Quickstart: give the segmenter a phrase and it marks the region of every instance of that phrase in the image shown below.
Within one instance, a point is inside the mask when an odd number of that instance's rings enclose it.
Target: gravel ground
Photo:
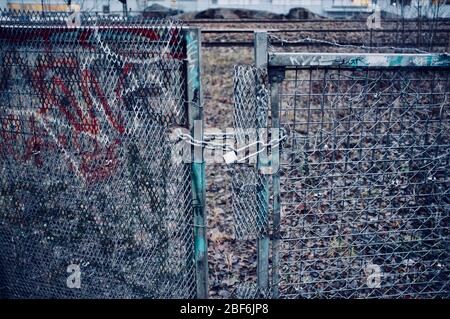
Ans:
[[[225,163],[211,164],[206,166],[207,194],[207,204],[209,252],[210,296],[214,298],[229,298],[238,284],[248,282],[256,282],[256,247],[254,242],[236,240],[233,227],[233,220],[231,208],[231,199],[229,167]],[[237,64],[252,63],[253,53],[252,48],[203,48],[203,75],[203,88],[206,129],[213,128],[225,129],[233,126],[233,66]]]

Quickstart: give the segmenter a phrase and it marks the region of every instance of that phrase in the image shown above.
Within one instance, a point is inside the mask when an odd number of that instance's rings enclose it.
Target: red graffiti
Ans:
[[[87,69],[81,70],[77,60],[73,58],[53,58],[46,62],[39,62],[32,72],[26,68],[22,68],[23,73],[31,74],[31,84],[37,93],[41,103],[35,114],[27,115],[25,119],[21,118],[17,115],[10,114],[1,119],[0,149],[5,156],[10,156],[19,161],[31,161],[38,167],[42,167],[45,159],[44,152],[49,151],[56,151],[61,148],[69,149],[70,153],[77,154],[77,161],[68,161],[68,165],[72,170],[80,173],[88,183],[100,181],[113,174],[118,165],[117,150],[121,140],[116,139],[108,145],[101,145],[97,139],[100,133],[100,127],[95,110],[95,105],[102,109],[109,124],[120,134],[125,134],[125,124],[120,112],[115,113],[109,104],[105,93],[94,73]],[[51,129],[51,117],[55,117],[56,110],[60,113],[70,130],[65,132],[70,136],[57,135],[55,142],[45,137],[51,133],[45,131]],[[129,65],[124,67],[117,85],[114,91],[118,99],[122,101],[121,90],[124,82],[131,69]],[[92,151],[85,151],[79,140],[80,133],[89,133],[88,137],[95,146]],[[78,85],[65,79],[65,75],[73,76],[77,69],[81,75]],[[38,130],[36,117],[41,117],[47,128]],[[26,128],[21,127],[21,123],[28,123]],[[80,100],[80,94],[76,95],[77,88],[83,99]],[[58,122],[62,120],[57,115]],[[30,134],[23,134],[26,130]],[[96,105],[93,99],[98,100]]]
[[[92,72],[86,69],[81,71],[82,75],[80,85],[84,101],[88,108],[86,116],[72,91],[74,88],[69,88],[66,83],[70,83],[70,81],[64,81],[59,75],[53,75],[50,79],[46,80],[46,75],[48,71],[52,71],[60,69],[68,68],[67,72],[60,72],[66,74],[73,74],[73,70],[80,69],[77,61],[69,58],[61,58],[39,66],[33,74],[34,81],[33,82],[40,93],[42,104],[40,111],[41,115],[47,113],[50,106],[57,106],[63,115],[64,114],[70,125],[78,132],[84,132],[94,134],[98,134],[99,130],[98,123],[93,110],[93,102],[88,87],[92,88],[102,107],[110,123],[119,133],[123,134],[125,130],[123,120],[119,114],[114,114],[106,98],[106,94],[101,87],[97,79]],[[116,93],[119,91],[123,81],[122,77],[117,86]],[[62,93],[57,93],[58,88]],[[125,75],[129,72],[124,70]],[[49,81],[51,85],[46,84]],[[130,67],[125,67],[125,70]]]
[[[82,154],[80,166],[80,170],[83,175],[89,183],[96,182],[100,181],[110,176],[116,169],[118,165],[117,154],[117,148],[120,144],[120,140],[116,139],[111,144],[106,147],[102,146],[96,142],[94,151],[90,152],[86,152]],[[98,165],[98,162],[102,162],[104,165]]]
[[[25,151],[23,155],[23,160],[28,161],[32,159],[37,167],[43,167],[44,161],[42,153],[47,150],[52,149],[50,150],[54,150],[58,147],[50,142],[46,142],[42,137],[44,133],[42,129],[41,131],[36,124],[35,116],[30,116],[28,121],[31,134],[31,136],[26,139],[25,144]]]
[[[2,128],[1,135],[2,139],[0,146],[4,150],[4,155],[13,157],[17,161],[27,161],[32,160],[37,167],[41,167],[43,164],[43,158],[42,153],[46,150],[55,150],[58,146],[53,143],[44,141],[43,137],[44,133],[42,129],[38,129],[36,123],[34,116],[30,116],[26,121],[21,120],[18,115],[13,115],[11,114],[2,119]],[[26,123],[26,127],[22,127],[21,122],[25,122]],[[23,131],[28,131],[30,134],[24,134]]]
[[[8,155],[12,155],[15,160],[19,160],[19,156],[16,153],[15,147],[19,144],[19,135],[22,130],[21,128],[20,121],[19,117],[15,115],[8,115],[1,119],[2,130],[0,135],[2,139],[2,143],[0,145],[2,151]]]
[[[106,97],[99,83],[95,77],[91,74],[90,74],[89,78],[96,94],[101,103],[102,106],[108,119],[111,124],[119,133],[123,134],[126,128],[122,125],[123,121],[120,116],[120,114],[116,117],[113,113],[106,99]]]
[[[53,50],[53,45],[61,45],[62,41],[69,41],[91,54],[98,50],[98,34],[101,34],[103,40],[125,56],[162,56],[171,59],[185,59],[185,53],[177,43],[181,43],[180,30],[176,28],[170,30],[169,39],[170,52],[162,52],[159,43],[162,39],[159,30],[154,28],[107,26],[107,32],[103,34],[103,27],[99,25],[97,30],[90,28],[72,29],[43,27],[21,30],[19,37],[14,29],[0,29],[0,38],[3,42],[11,44],[13,48],[6,51],[1,65],[2,71],[0,78],[0,91],[7,92],[14,83],[10,76],[19,77],[27,82],[37,95],[39,105],[36,109],[36,98],[32,108],[26,105],[20,105],[27,113],[17,109],[19,115],[8,114],[8,108],[4,109],[1,120],[0,149],[1,156],[8,156],[18,161],[31,162],[38,167],[42,167],[48,159],[45,152],[60,152],[70,169],[83,177],[85,181],[91,183],[103,180],[114,174],[119,165],[118,155],[121,141],[117,136],[107,143],[102,133],[102,123],[106,122],[109,127],[120,136],[126,133],[126,124],[123,116],[124,94],[128,79],[133,70],[132,63],[116,64],[107,72],[116,72],[117,80],[115,87],[107,88],[102,85],[102,76],[89,66],[85,68],[81,66],[78,58],[69,51],[62,56],[58,50]],[[144,38],[147,43],[158,43],[153,51],[142,52],[117,45],[114,40],[130,33],[134,38]],[[34,45],[40,42],[44,43],[42,55],[36,55],[35,65],[30,65],[28,56],[22,56],[22,52],[14,48],[26,43]],[[108,92],[113,92],[115,104],[111,105]],[[64,123],[63,131],[57,128]]]
[[[13,44],[18,44],[38,42],[43,42],[45,46],[45,50],[48,54],[52,52],[52,44],[61,44],[62,40],[66,43],[70,41],[79,45],[83,48],[89,50],[93,49],[98,45],[94,28],[82,28],[78,29],[64,28],[53,28],[42,26],[34,28],[20,30],[20,37],[16,30],[5,28],[0,30],[0,40]],[[138,38],[144,38],[147,43],[159,43],[161,37],[158,30],[150,26],[146,28],[138,27],[103,26],[97,25],[97,31],[101,33],[105,28],[107,31],[106,36],[110,39],[114,39],[132,36]],[[169,31],[169,41],[170,47],[180,48],[177,44],[181,42],[180,28],[174,28]],[[187,58],[184,52],[175,52],[166,53],[168,57],[181,60]],[[161,51],[157,49],[153,52],[148,52],[148,54],[155,55],[160,55]],[[139,54],[139,51],[134,51],[133,54]]]

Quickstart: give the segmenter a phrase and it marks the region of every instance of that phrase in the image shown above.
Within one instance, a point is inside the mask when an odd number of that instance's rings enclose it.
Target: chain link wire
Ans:
[[[276,283],[282,298],[449,298],[448,232],[449,205],[449,133],[450,129],[449,106],[450,83],[448,69],[367,69],[358,70],[311,67],[300,69],[287,70],[280,94],[281,104],[280,121],[288,136],[283,146],[281,158],[281,214],[279,264],[280,281]]]
[[[183,62],[184,52],[180,23],[172,20],[144,20],[81,14],[81,28],[67,28],[68,14],[17,13],[2,11],[0,15],[0,167],[1,171],[0,214],[0,295],[10,297],[190,298],[195,296],[195,269],[193,261],[191,183],[189,165],[172,163],[169,135],[172,128],[186,126]],[[288,133],[281,156],[282,210],[279,291],[283,298],[316,297],[449,297],[448,268],[449,112],[450,76],[447,70],[349,70],[312,68],[288,71],[280,92],[282,129]],[[260,139],[257,129],[265,127],[269,102],[267,71],[250,66],[236,66],[234,80],[236,140],[238,144]],[[257,239],[268,232],[269,220],[258,213],[267,208],[260,192],[268,182],[252,162],[233,166],[232,203],[237,239]],[[268,297],[269,291],[261,292],[254,284],[241,284],[232,295],[242,298]],[[67,287],[67,267],[72,264],[80,265],[82,287],[75,289]],[[373,49],[369,46],[350,47],[342,42],[327,41],[329,45],[345,49]],[[391,51],[425,50],[385,47]],[[291,41],[324,41],[306,38]]]
[[[67,27],[68,14],[21,13],[5,11],[0,13],[0,157],[1,182],[0,205],[0,237],[1,253],[0,294],[9,297],[82,298],[195,298],[195,272],[193,249],[190,165],[172,162],[169,135],[173,128],[187,126],[183,61],[185,52],[180,22],[169,20],[142,20],[135,18],[115,18],[81,14],[81,28]],[[69,288],[67,267],[72,264],[79,265],[81,282],[80,289]]]
[[[231,295],[233,299],[247,299],[252,300],[257,299],[255,300],[262,299],[267,299],[271,298],[271,290],[270,288],[264,289],[259,288],[257,284],[251,283],[241,283],[236,286]]]
[[[263,138],[260,129],[265,128],[265,120],[267,117],[268,103],[267,72],[262,69],[258,69],[254,66],[241,65],[235,66],[234,73],[234,117],[235,137],[237,145],[245,145]],[[233,166],[232,173],[232,182],[231,186],[232,196],[232,206],[235,223],[236,238],[241,239],[256,239],[267,233],[269,220],[267,216],[260,212],[266,209],[262,192],[263,188],[267,186],[267,177],[259,172],[256,165],[256,155],[249,158],[249,162]],[[242,157],[246,154],[241,154],[237,157]],[[249,153],[253,153],[251,149]]]

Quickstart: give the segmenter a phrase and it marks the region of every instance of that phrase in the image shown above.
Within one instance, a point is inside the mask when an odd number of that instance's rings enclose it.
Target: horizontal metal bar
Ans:
[[[450,54],[399,54],[377,53],[269,53],[269,66],[276,67],[284,67],[307,68],[312,66],[325,67],[342,67],[346,68],[365,67],[450,67]]]

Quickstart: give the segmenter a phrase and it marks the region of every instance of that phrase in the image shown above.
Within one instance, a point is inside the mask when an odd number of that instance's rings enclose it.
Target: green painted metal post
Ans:
[[[272,148],[272,163],[271,161],[272,175],[273,209],[273,223],[272,228],[273,230],[272,247],[272,298],[279,298],[279,256],[280,234],[281,208],[280,181],[280,145],[275,144]],[[280,137],[280,85],[284,78],[285,72],[284,68],[273,69],[269,68],[268,73],[270,88],[271,113],[272,127],[272,140],[278,140]]]
[[[257,247],[258,252],[257,261],[257,272],[258,288],[263,292],[267,291],[269,282],[269,236],[265,231],[258,240]],[[258,69],[267,67],[268,59],[268,41],[267,32],[263,31],[255,31],[255,38],[254,46],[255,54],[255,65]],[[261,206],[258,207],[259,211],[258,214],[261,218],[261,220],[268,220],[269,212],[268,179],[263,179],[262,185],[258,191],[258,196],[261,200]],[[263,151],[257,155],[257,164],[258,172],[265,168],[269,165],[267,158],[267,152]],[[267,129],[267,118],[261,122],[257,124],[256,129],[260,131],[261,128]],[[261,109],[267,107],[266,105],[257,105],[262,99],[257,98],[255,106],[258,112],[264,111]],[[255,81],[261,81],[261,79],[257,76]],[[261,138],[258,133],[257,139]],[[257,96],[260,92],[256,92]],[[258,145],[258,152],[259,150],[259,143]]]
[[[194,240],[197,296],[197,298],[204,299],[208,297],[208,272],[207,251],[206,228],[205,201],[205,164],[203,151],[203,147],[199,146],[192,146],[191,150],[192,180],[192,197],[194,213]],[[199,28],[188,28],[184,30],[184,35],[186,46],[187,63],[186,67],[187,79],[187,102],[190,134],[197,140],[203,140],[203,113],[202,100],[201,77],[201,33]]]

